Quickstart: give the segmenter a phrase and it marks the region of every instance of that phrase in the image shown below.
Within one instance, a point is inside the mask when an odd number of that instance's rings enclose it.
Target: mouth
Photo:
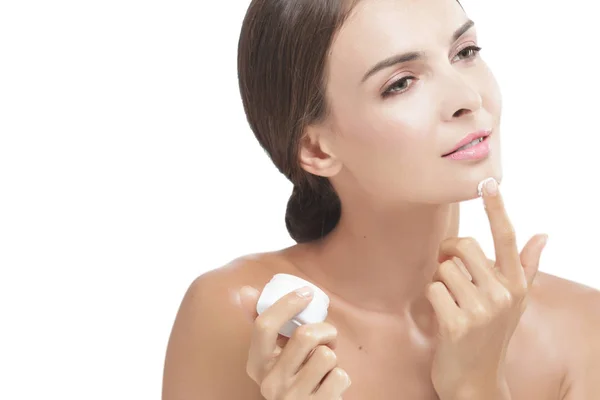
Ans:
[[[487,130],[483,131],[479,131],[468,135],[464,138],[449,152],[441,156],[443,157],[450,156],[461,151],[463,151],[475,146],[487,140],[491,134],[491,130]]]

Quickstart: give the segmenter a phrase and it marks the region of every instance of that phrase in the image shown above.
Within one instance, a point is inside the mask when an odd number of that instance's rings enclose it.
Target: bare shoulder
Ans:
[[[573,324],[571,328],[583,328],[591,323],[597,323],[596,319],[600,318],[600,291],[589,286],[549,274],[540,272],[536,278],[533,290],[533,298],[536,305],[552,313],[552,317],[556,318],[558,322]]]
[[[564,355],[565,371],[561,399],[575,399],[600,398],[600,384],[597,378],[600,374],[600,291],[588,286],[549,274],[539,273],[534,285],[531,304],[544,326],[539,326],[539,329],[552,328],[554,341],[553,346],[560,349],[560,353]]]
[[[251,399],[262,399],[258,386],[246,374],[246,362],[252,325],[250,320],[239,306],[238,292],[241,287],[247,284],[261,290],[275,272],[285,269],[285,263],[275,252],[245,256],[235,260],[224,266],[210,271],[200,276],[193,281],[184,295],[173,326],[168,345],[163,376],[163,400],[182,400],[202,398],[221,400],[237,398]]]

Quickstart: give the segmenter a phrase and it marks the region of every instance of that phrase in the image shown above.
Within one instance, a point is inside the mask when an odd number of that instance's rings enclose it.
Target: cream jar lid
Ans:
[[[308,281],[293,275],[280,273],[273,276],[262,291],[257,304],[257,312],[260,314],[285,295],[305,286],[311,287],[314,292],[313,298],[307,307],[299,313],[280,330],[281,334],[289,337],[298,326],[305,324],[322,322],[326,320],[330,299],[320,288]]]

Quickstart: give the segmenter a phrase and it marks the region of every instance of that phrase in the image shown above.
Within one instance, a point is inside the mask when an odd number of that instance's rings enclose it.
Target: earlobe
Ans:
[[[330,132],[325,132],[325,127],[310,126],[306,128],[304,135],[300,141],[299,146],[299,161],[301,166],[305,171],[318,176],[331,177],[337,174],[341,170],[342,164],[333,152],[328,139]]]

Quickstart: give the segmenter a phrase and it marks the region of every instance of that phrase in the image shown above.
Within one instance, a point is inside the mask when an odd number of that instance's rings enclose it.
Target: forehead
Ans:
[[[337,34],[330,50],[330,64],[334,69],[336,64],[342,63],[344,67],[363,72],[377,62],[394,54],[422,50],[426,52],[430,49],[435,49],[441,46],[448,46],[453,32],[467,21],[467,17],[461,7],[456,0],[363,0],[358,3]]]

